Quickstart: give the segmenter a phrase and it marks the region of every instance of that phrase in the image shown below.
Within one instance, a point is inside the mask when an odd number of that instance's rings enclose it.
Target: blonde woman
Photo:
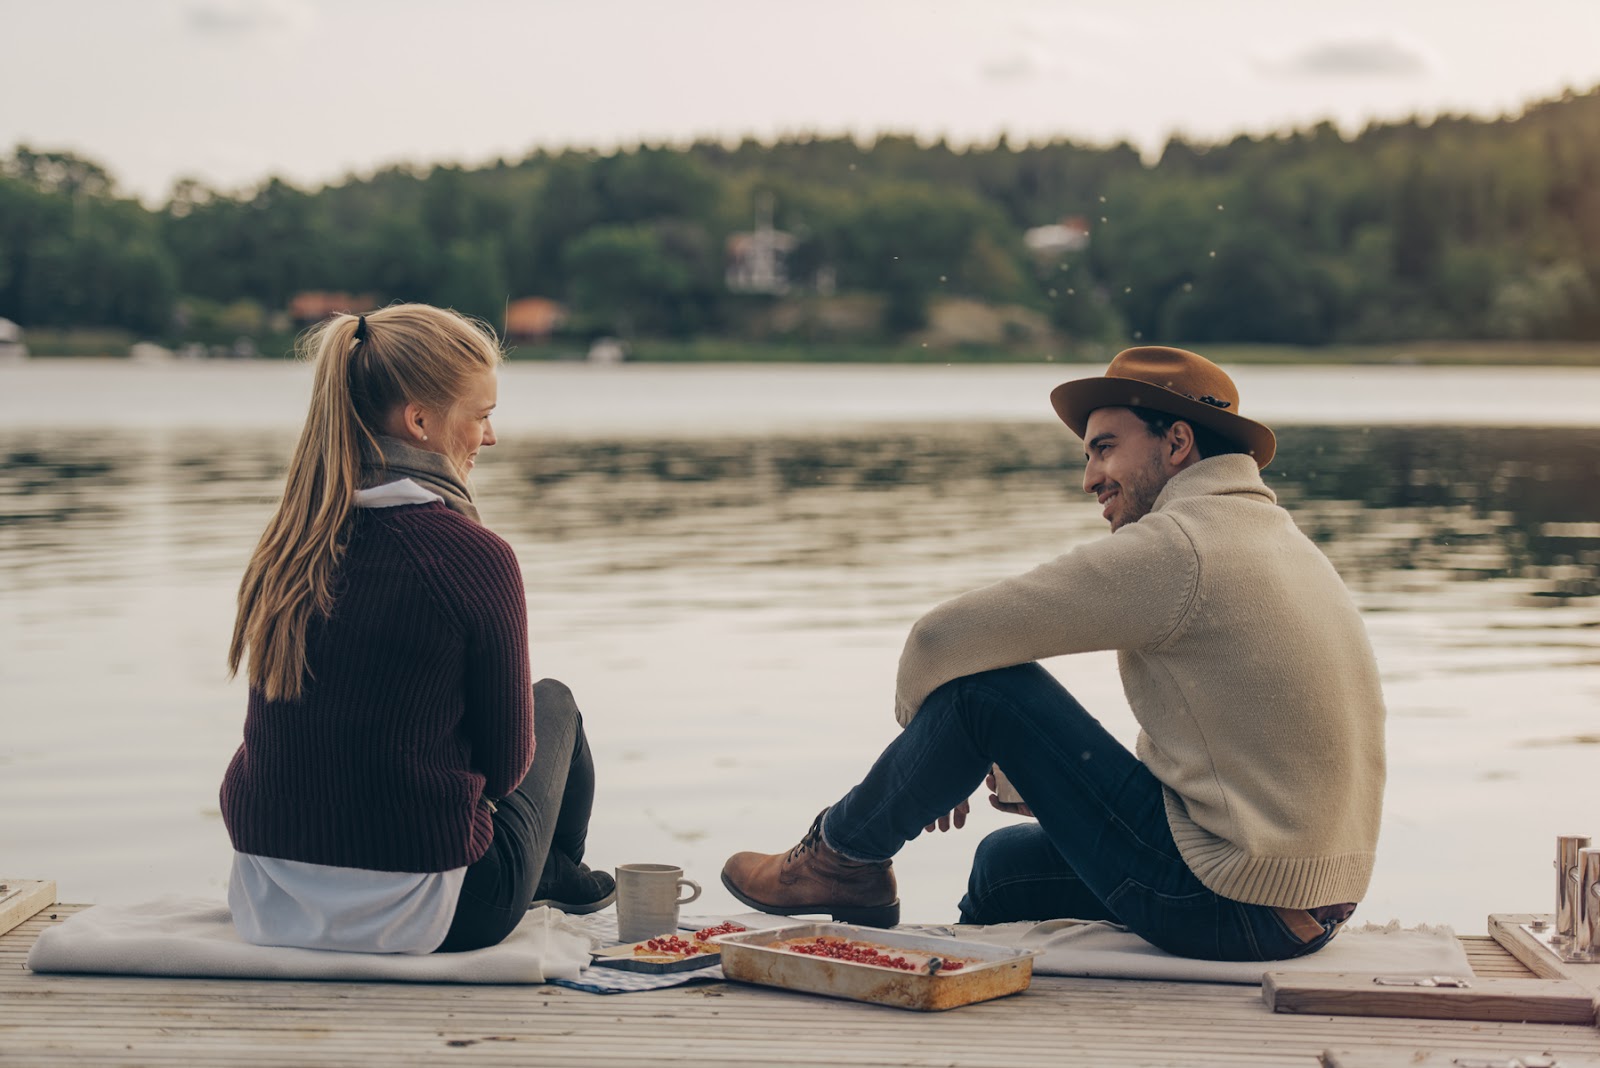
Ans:
[[[567,687],[552,680],[531,683],[523,584],[512,548],[479,523],[468,478],[481,449],[496,444],[492,424],[501,352],[487,329],[454,313],[423,305],[395,305],[364,316],[342,315],[312,330],[302,344],[317,363],[311,409],[290,463],[285,492],[243,576],[228,664],[235,673],[244,664],[250,688],[244,738],[221,784],[221,808],[236,853],[228,892],[235,926],[250,943],[352,951],[415,953],[474,949],[501,942],[533,904],[550,904],[571,912],[592,912],[614,899],[613,880],[581,863],[594,789],[593,766],[578,710]]]

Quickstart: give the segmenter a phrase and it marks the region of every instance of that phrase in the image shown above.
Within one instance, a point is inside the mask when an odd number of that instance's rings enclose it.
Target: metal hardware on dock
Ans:
[[[1553,924],[1538,916],[1520,926],[1556,959],[1564,963],[1600,963],[1600,848],[1591,847],[1591,837],[1586,835],[1557,835],[1555,867],[1556,873],[1556,908]]]
[[[1563,944],[1573,939],[1577,921],[1579,896],[1578,879],[1578,853],[1592,844],[1589,835],[1563,835],[1557,837],[1557,849],[1554,864],[1556,872],[1556,929],[1550,940],[1555,944]]]
[[[1576,952],[1585,954],[1588,961],[1600,960],[1600,849],[1586,848],[1579,851],[1577,889],[1578,895],[1573,945]]]
[[[1436,975],[1423,977],[1413,976],[1375,976],[1372,982],[1377,985],[1428,988],[1470,988],[1472,984],[1467,978],[1453,976]]]
[[[1555,926],[1548,922],[1529,922],[1515,925],[1524,931],[1557,961],[1569,964],[1588,964],[1600,961],[1600,956],[1585,950],[1578,950],[1574,941],[1570,939],[1560,942],[1554,941]]]

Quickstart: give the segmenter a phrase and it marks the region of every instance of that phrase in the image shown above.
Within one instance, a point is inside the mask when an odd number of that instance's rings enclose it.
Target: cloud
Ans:
[[[1130,46],[1138,40],[1138,26],[1118,16],[1062,6],[1055,0],[1008,0],[1004,7],[1013,8],[1011,21],[995,25],[987,35],[989,47],[981,49],[988,54],[976,66],[977,80],[992,86],[1025,86],[1037,82],[1081,80],[1084,71],[1098,67],[1096,57],[1114,49]]]
[[[1047,42],[1052,46],[1076,47],[1117,42],[1125,43],[1137,41],[1142,30],[1138,22],[1115,14],[1062,5],[1056,0],[1037,0],[1020,8],[1012,25],[1013,35],[1026,42]]]
[[[1016,51],[990,58],[980,65],[979,74],[983,81],[995,83],[1022,83],[1031,81],[1038,77],[1041,72],[1040,64],[1034,57],[1024,52]]]
[[[183,7],[182,16],[185,26],[195,32],[212,35],[246,35],[266,31],[304,28],[311,21],[311,13],[305,5],[297,0],[194,0]]]
[[[1268,61],[1257,64],[1270,73],[1287,77],[1345,78],[1368,77],[1416,77],[1431,73],[1433,65],[1422,49],[1389,38],[1371,37],[1323,41],[1279,61]]]

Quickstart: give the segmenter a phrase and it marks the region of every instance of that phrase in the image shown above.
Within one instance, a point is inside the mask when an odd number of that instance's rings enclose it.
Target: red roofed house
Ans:
[[[504,329],[507,338],[534,341],[544,340],[568,323],[568,312],[564,305],[544,297],[529,297],[512,301],[507,305]]]
[[[374,309],[377,305],[375,298],[368,294],[354,294],[332,291],[304,291],[294,295],[290,300],[288,314],[298,328],[316,323],[335,315],[348,313],[363,314]]]

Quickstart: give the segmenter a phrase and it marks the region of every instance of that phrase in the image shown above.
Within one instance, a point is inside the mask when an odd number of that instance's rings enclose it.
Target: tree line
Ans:
[[[925,326],[934,300],[948,295],[1035,309],[1066,337],[1315,344],[1435,338],[1600,339],[1600,88],[1530,105],[1520,116],[1492,120],[1458,117],[1375,124],[1348,139],[1330,124],[1206,145],[1173,137],[1153,163],[1126,144],[1092,147],[1067,141],[960,148],[887,134],[866,144],[844,136],[642,147],[617,152],[544,151],[478,168],[397,166],[312,190],[273,177],[247,192],[229,192],[182,180],[156,209],[121,195],[104,167],[71,154],[18,147],[0,161],[0,315],[33,326],[116,326],[164,340],[242,309],[278,311],[300,290],[335,290],[452,306],[499,324],[506,300],[538,294],[569,305],[573,332],[619,332],[641,337],[747,336],[779,300],[812,300],[815,287],[874,297],[876,337],[895,339]],[[797,286],[790,297],[731,292],[724,279],[728,236],[751,228],[758,204],[770,206],[775,227],[794,236],[787,267]],[[1087,247],[1041,255],[1023,243],[1026,230],[1067,218],[1087,224]]]

